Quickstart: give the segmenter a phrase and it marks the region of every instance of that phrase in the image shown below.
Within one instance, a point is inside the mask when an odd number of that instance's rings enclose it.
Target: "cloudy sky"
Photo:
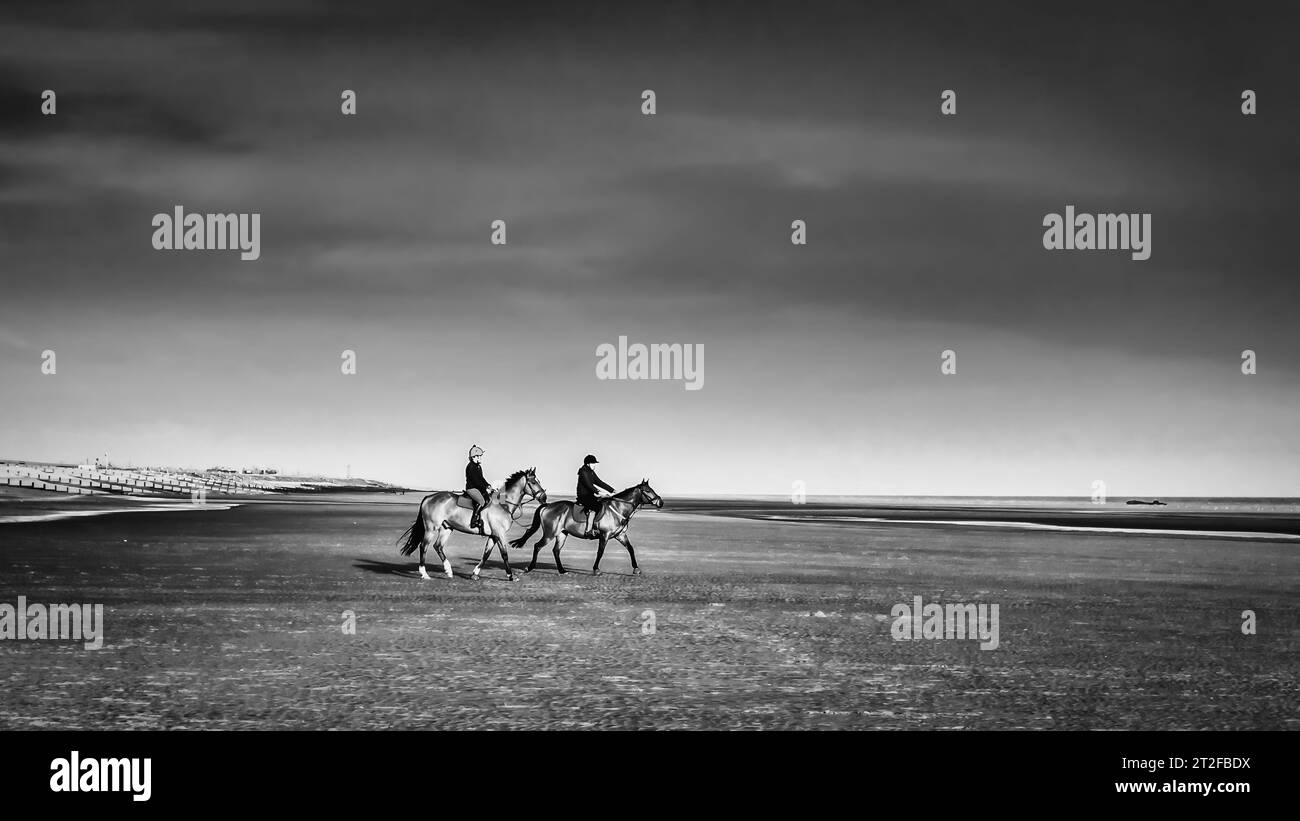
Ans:
[[[1023,12],[992,4],[800,3],[650,3],[637,13],[583,4],[274,3],[5,4],[0,36],[0,458],[77,460],[104,453],[116,462],[191,466],[250,465],[455,487],[470,443],[483,445],[490,478],[532,464],[553,493],[569,493],[583,454],[596,452],[607,480],[620,487],[647,477],[664,493],[787,493],[797,479],[811,492],[1089,495],[1097,478],[1114,494],[1300,496],[1300,286],[1294,255],[1298,153],[1292,22],[1242,3],[1190,17],[1176,5]],[[154,251],[151,218],[178,205],[195,212],[260,212],[262,258],[244,263],[235,253]],[[1152,213],[1152,256],[1043,250],[1043,217],[1070,204],[1081,211]],[[704,345],[704,386],[596,379],[596,348],[618,339]],[[941,90],[957,91],[957,116],[939,115]],[[340,114],[341,90],[358,92],[357,117]],[[1259,115],[1241,116],[1240,93],[1257,91]],[[790,244],[791,220],[807,221],[808,245]],[[508,222],[508,245],[489,243],[494,219]],[[57,115],[40,115],[42,90],[57,91]],[[1258,374],[1241,374],[1242,350],[1257,351]],[[642,90],[656,91],[658,114],[641,115]],[[957,352],[957,374],[940,374],[942,350]],[[40,373],[43,350],[57,352],[57,375]],[[357,352],[357,374],[340,373],[343,350]]]

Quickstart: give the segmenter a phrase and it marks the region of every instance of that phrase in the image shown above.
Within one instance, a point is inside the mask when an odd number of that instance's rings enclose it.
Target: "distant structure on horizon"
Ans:
[[[82,495],[106,494],[161,497],[191,497],[354,491],[359,492],[402,492],[405,488],[369,479],[342,479],[323,477],[281,477],[276,469],[251,469],[240,472],[227,468],[212,468],[205,471],[190,471],[159,468],[117,468],[98,458],[92,462],[76,465],[0,460],[0,486]]]

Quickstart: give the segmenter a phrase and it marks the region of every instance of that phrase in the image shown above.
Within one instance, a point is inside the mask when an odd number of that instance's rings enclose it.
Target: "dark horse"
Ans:
[[[532,560],[525,572],[531,572],[535,567],[540,549],[552,539],[556,539],[553,551],[558,572],[566,573],[560,559],[560,552],[570,534],[579,538],[599,538],[599,543],[592,575],[600,575],[599,565],[608,540],[612,538],[622,543],[628,550],[634,574],[640,574],[633,547],[625,532],[633,515],[639,507],[648,504],[658,508],[663,508],[663,500],[644,478],[640,484],[626,489],[607,498],[595,520],[593,528],[596,535],[592,537],[584,536],[585,515],[574,502],[562,501],[539,505],[529,528],[521,537],[510,542],[512,548],[519,548],[541,527],[543,535],[535,545]]]
[[[514,472],[503,484],[502,488],[492,495],[481,514],[482,528],[470,529],[471,510],[460,503],[464,494],[448,491],[435,492],[422,500],[414,523],[398,540],[406,539],[400,555],[409,556],[419,548],[419,571],[422,578],[430,579],[425,569],[425,551],[430,542],[442,561],[446,578],[453,578],[451,564],[442,550],[453,530],[488,537],[482,558],[473,571],[473,578],[478,579],[482,565],[488,560],[493,543],[498,547],[509,581],[515,581],[505,547],[505,537],[526,497],[534,498],[541,504],[546,504],[546,492],[535,477],[535,468],[530,468]]]

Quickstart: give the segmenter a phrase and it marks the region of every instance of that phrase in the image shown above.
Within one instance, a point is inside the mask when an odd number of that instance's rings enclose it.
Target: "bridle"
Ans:
[[[635,501],[628,499],[621,499],[616,496],[609,497],[606,501],[609,503],[617,503],[630,506],[630,510],[625,513],[628,522],[634,513],[642,506],[653,503],[646,498],[646,485],[643,483],[633,487],[635,494]]]
[[[535,476],[526,476],[527,480],[523,489],[520,493],[520,497],[518,501],[510,503],[514,509],[506,508],[511,517],[512,523],[518,521],[518,516],[522,509],[526,500],[530,499],[542,503],[536,492],[531,489],[533,485],[536,481]],[[538,484],[538,489],[543,493],[546,491]]]

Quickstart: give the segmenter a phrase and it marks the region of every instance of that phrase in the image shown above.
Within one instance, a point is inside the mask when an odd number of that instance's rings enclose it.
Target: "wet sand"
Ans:
[[[511,585],[494,553],[478,582],[468,579],[482,544],[459,534],[449,549],[458,577],[421,581],[393,543],[414,517],[418,495],[374,500],[251,504],[228,510],[120,514],[0,527],[0,601],[104,603],[105,648],[92,652],[73,642],[0,641],[0,728],[656,728],[1291,729],[1300,726],[1298,555],[1294,542],[853,522],[791,522],[727,515],[739,511],[670,502],[675,512],[640,512],[630,530],[645,575],[632,577],[625,549],[615,543],[606,551],[600,578],[590,575],[595,544],[571,539],[563,554],[570,574],[558,576],[546,549],[536,572]],[[889,610],[918,596],[937,602],[998,603],[1000,647],[982,652],[972,640],[894,641]],[[1241,634],[1241,611],[1257,613],[1258,635]],[[348,610],[356,614],[355,636],[341,630]],[[510,560],[521,570],[532,550],[516,550]],[[645,611],[653,611],[655,632],[642,632]]]

